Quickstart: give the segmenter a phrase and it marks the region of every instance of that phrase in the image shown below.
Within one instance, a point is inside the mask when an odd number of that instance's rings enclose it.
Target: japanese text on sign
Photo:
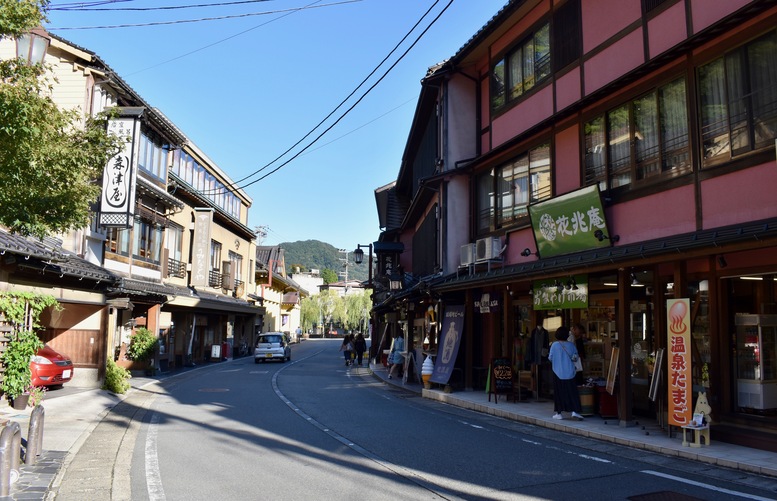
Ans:
[[[668,365],[668,397],[669,407],[668,412],[669,424],[679,426],[687,425],[690,421],[692,408],[692,392],[690,338],[689,305],[689,299],[667,300],[667,317],[668,349],[669,354]]]

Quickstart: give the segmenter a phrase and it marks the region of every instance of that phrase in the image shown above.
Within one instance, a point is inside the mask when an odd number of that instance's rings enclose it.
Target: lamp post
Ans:
[[[373,255],[373,244],[371,243],[366,245],[357,244],[357,249],[353,251],[354,256],[354,260],[356,264],[360,264],[363,262],[364,254],[362,247],[367,247],[369,252],[368,257],[368,287],[373,288],[372,279]]]
[[[368,287],[373,288],[372,278],[373,258],[373,244],[371,243],[366,245],[357,244],[357,249],[353,251],[355,264],[360,264],[363,262],[364,254],[363,247],[367,247],[369,252],[368,257]],[[373,340],[371,343],[369,357],[371,359],[377,359],[377,349],[379,348]],[[373,334],[372,329],[370,329],[370,337]],[[372,318],[370,318],[370,323],[372,323]]]
[[[34,65],[42,63],[46,54],[51,38],[43,27],[39,26],[29,32],[22,35],[16,40],[17,46],[17,56],[25,60],[28,65]]]

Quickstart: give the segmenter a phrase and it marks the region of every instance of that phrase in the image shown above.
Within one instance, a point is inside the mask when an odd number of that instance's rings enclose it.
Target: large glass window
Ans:
[[[194,160],[191,156],[177,149],[174,154],[172,172],[191,187],[213,203],[219,209],[239,221],[241,204],[237,196],[204,167]]]
[[[688,119],[685,79],[678,79],[628,103],[624,104],[586,122],[585,127],[585,184],[589,185],[598,183],[601,189],[616,188],[652,179],[662,175],[674,176],[691,171],[689,152]]]
[[[774,63],[777,58],[777,32],[772,32],[698,69],[700,111],[702,124],[703,166],[713,165],[756,149],[772,146],[777,133],[777,67]]]
[[[515,223],[521,218],[528,215],[527,206],[531,203],[550,198],[552,192],[550,150],[550,144],[543,144],[516,157],[509,162],[478,176],[477,180],[478,234]]]
[[[145,261],[157,264],[160,264],[160,259],[162,244],[162,230],[160,226],[144,220],[135,219],[134,228],[134,240],[133,257]]]
[[[166,167],[167,161],[167,149],[163,147],[159,141],[147,136],[145,133],[141,135],[139,142],[138,165],[141,170],[161,180],[166,181],[167,173]]]
[[[492,68],[491,93],[491,103],[492,109],[498,109],[510,101],[519,97],[550,75],[551,71],[550,42],[550,25],[546,23],[535,32],[529,36],[518,46],[507,53],[505,57],[495,62]]]

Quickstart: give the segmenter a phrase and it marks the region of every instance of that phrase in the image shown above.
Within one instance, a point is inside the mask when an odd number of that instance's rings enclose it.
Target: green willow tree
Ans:
[[[115,152],[119,151],[121,139],[107,133],[106,125],[108,116],[84,117],[80,110],[61,110],[50,96],[53,84],[44,65],[29,65],[22,59],[0,60],[0,187],[0,224],[19,234],[41,237],[88,226],[91,215],[90,208],[100,194],[99,180],[104,165]],[[44,19],[49,0],[0,0],[0,39],[15,39],[39,25]]]

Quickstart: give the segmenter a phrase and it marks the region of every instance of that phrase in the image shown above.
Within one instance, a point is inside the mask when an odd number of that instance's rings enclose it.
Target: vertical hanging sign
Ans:
[[[442,333],[432,375],[430,381],[440,384],[447,384],[453,371],[457,356],[463,331],[463,325],[465,310],[464,305],[451,305],[446,307],[442,321]]]
[[[192,267],[190,283],[191,286],[207,286],[209,280],[210,258],[211,229],[213,218],[213,209],[209,208],[195,208],[194,239],[192,253]]]
[[[136,175],[137,171],[135,167],[137,142],[140,132],[140,122],[133,118],[119,118],[109,120],[107,128],[109,134],[125,138],[122,150],[108,160],[104,168],[103,175],[102,193],[100,203],[99,226],[106,227],[130,228],[133,224],[135,203]]]
[[[667,300],[667,314],[668,388],[668,421],[670,425],[684,426],[690,423],[692,412],[692,368],[690,334],[690,313],[689,300],[685,298]]]

